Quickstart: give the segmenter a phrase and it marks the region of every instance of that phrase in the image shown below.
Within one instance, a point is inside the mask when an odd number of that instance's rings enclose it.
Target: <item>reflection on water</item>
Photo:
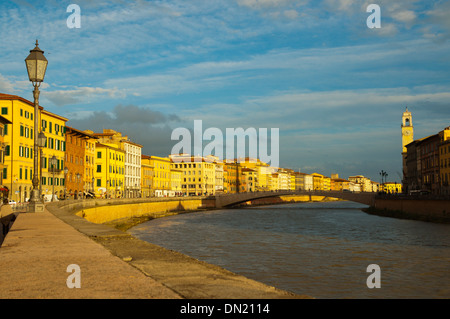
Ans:
[[[450,254],[450,225],[437,224],[375,216],[360,211],[365,205],[341,201],[336,202],[288,204],[242,209],[236,209],[184,214],[153,220],[132,228],[129,232],[139,238],[166,248],[178,251],[204,261],[221,266],[233,272],[286,290],[319,298],[450,298],[450,280],[449,276]],[[366,280],[370,274],[365,271],[370,264],[378,264],[381,269],[381,289],[367,289]]]

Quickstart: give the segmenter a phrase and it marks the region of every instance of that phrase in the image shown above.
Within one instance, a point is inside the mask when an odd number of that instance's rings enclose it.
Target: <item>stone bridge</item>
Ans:
[[[249,192],[230,194],[223,194],[214,196],[216,208],[221,208],[231,206],[252,200],[262,198],[293,195],[299,195],[322,196],[347,200],[373,206],[375,202],[376,193],[370,192],[357,192],[359,193],[336,191],[305,191],[300,190],[296,191],[277,191],[255,192]]]

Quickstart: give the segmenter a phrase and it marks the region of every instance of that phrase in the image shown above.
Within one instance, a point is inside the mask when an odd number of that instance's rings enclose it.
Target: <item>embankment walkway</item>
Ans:
[[[137,239],[128,234],[105,225],[91,223],[65,210],[48,206],[43,213],[20,213],[11,228],[0,248],[0,298],[93,299],[101,298],[136,299],[146,298],[163,299],[205,299],[256,299],[270,298],[277,299],[308,298],[283,291],[232,273],[219,267],[202,262],[190,257]],[[73,273],[67,271],[67,266],[75,264],[80,267],[80,288],[68,288],[67,279]]]

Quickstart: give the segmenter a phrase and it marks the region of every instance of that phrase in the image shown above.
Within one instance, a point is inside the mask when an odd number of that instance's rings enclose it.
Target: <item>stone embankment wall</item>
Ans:
[[[91,222],[99,224],[130,218],[145,216],[156,218],[170,215],[185,211],[191,211],[201,209],[214,208],[214,202],[202,199],[160,199],[160,201],[127,202],[121,203],[117,202],[112,204],[101,205],[101,202],[97,205],[83,208],[76,213],[78,216],[82,217]]]
[[[17,214],[13,212],[13,211],[10,205],[1,205],[0,208],[0,247],[3,242],[6,235],[11,227],[13,223],[16,218]]]
[[[444,200],[407,199],[376,199],[374,206],[367,210],[368,213],[390,217],[410,219],[442,223],[450,223],[450,200]]]

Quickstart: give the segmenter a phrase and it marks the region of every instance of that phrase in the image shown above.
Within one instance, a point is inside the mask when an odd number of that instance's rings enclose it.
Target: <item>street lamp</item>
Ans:
[[[80,179],[81,175],[82,174],[78,173],[76,175],[76,184],[75,191],[77,199],[79,199],[80,195],[79,188]]]
[[[43,159],[43,147],[45,147],[46,139],[45,133],[41,132],[38,135],[38,145],[40,154],[39,177],[39,198],[42,199],[42,177]]]
[[[52,202],[54,201],[55,191],[54,193],[55,180],[54,175],[55,177],[55,167],[57,164],[57,159],[55,155],[49,160],[50,163],[53,175],[52,182]]]
[[[32,182],[33,187],[30,199],[29,211],[33,212],[44,211],[44,205],[40,202],[38,185],[39,186],[38,168],[39,164],[38,136],[39,118],[39,85],[43,82],[48,62],[43,53],[44,53],[38,46],[38,42],[36,39],[36,47],[33,49],[25,60],[29,79],[31,81],[34,88],[33,94],[34,98],[34,160],[33,173],[34,171]]]
[[[66,201],[67,197],[66,188],[67,181],[67,177],[68,171],[69,171],[67,167],[65,167],[64,170],[64,198]]]

